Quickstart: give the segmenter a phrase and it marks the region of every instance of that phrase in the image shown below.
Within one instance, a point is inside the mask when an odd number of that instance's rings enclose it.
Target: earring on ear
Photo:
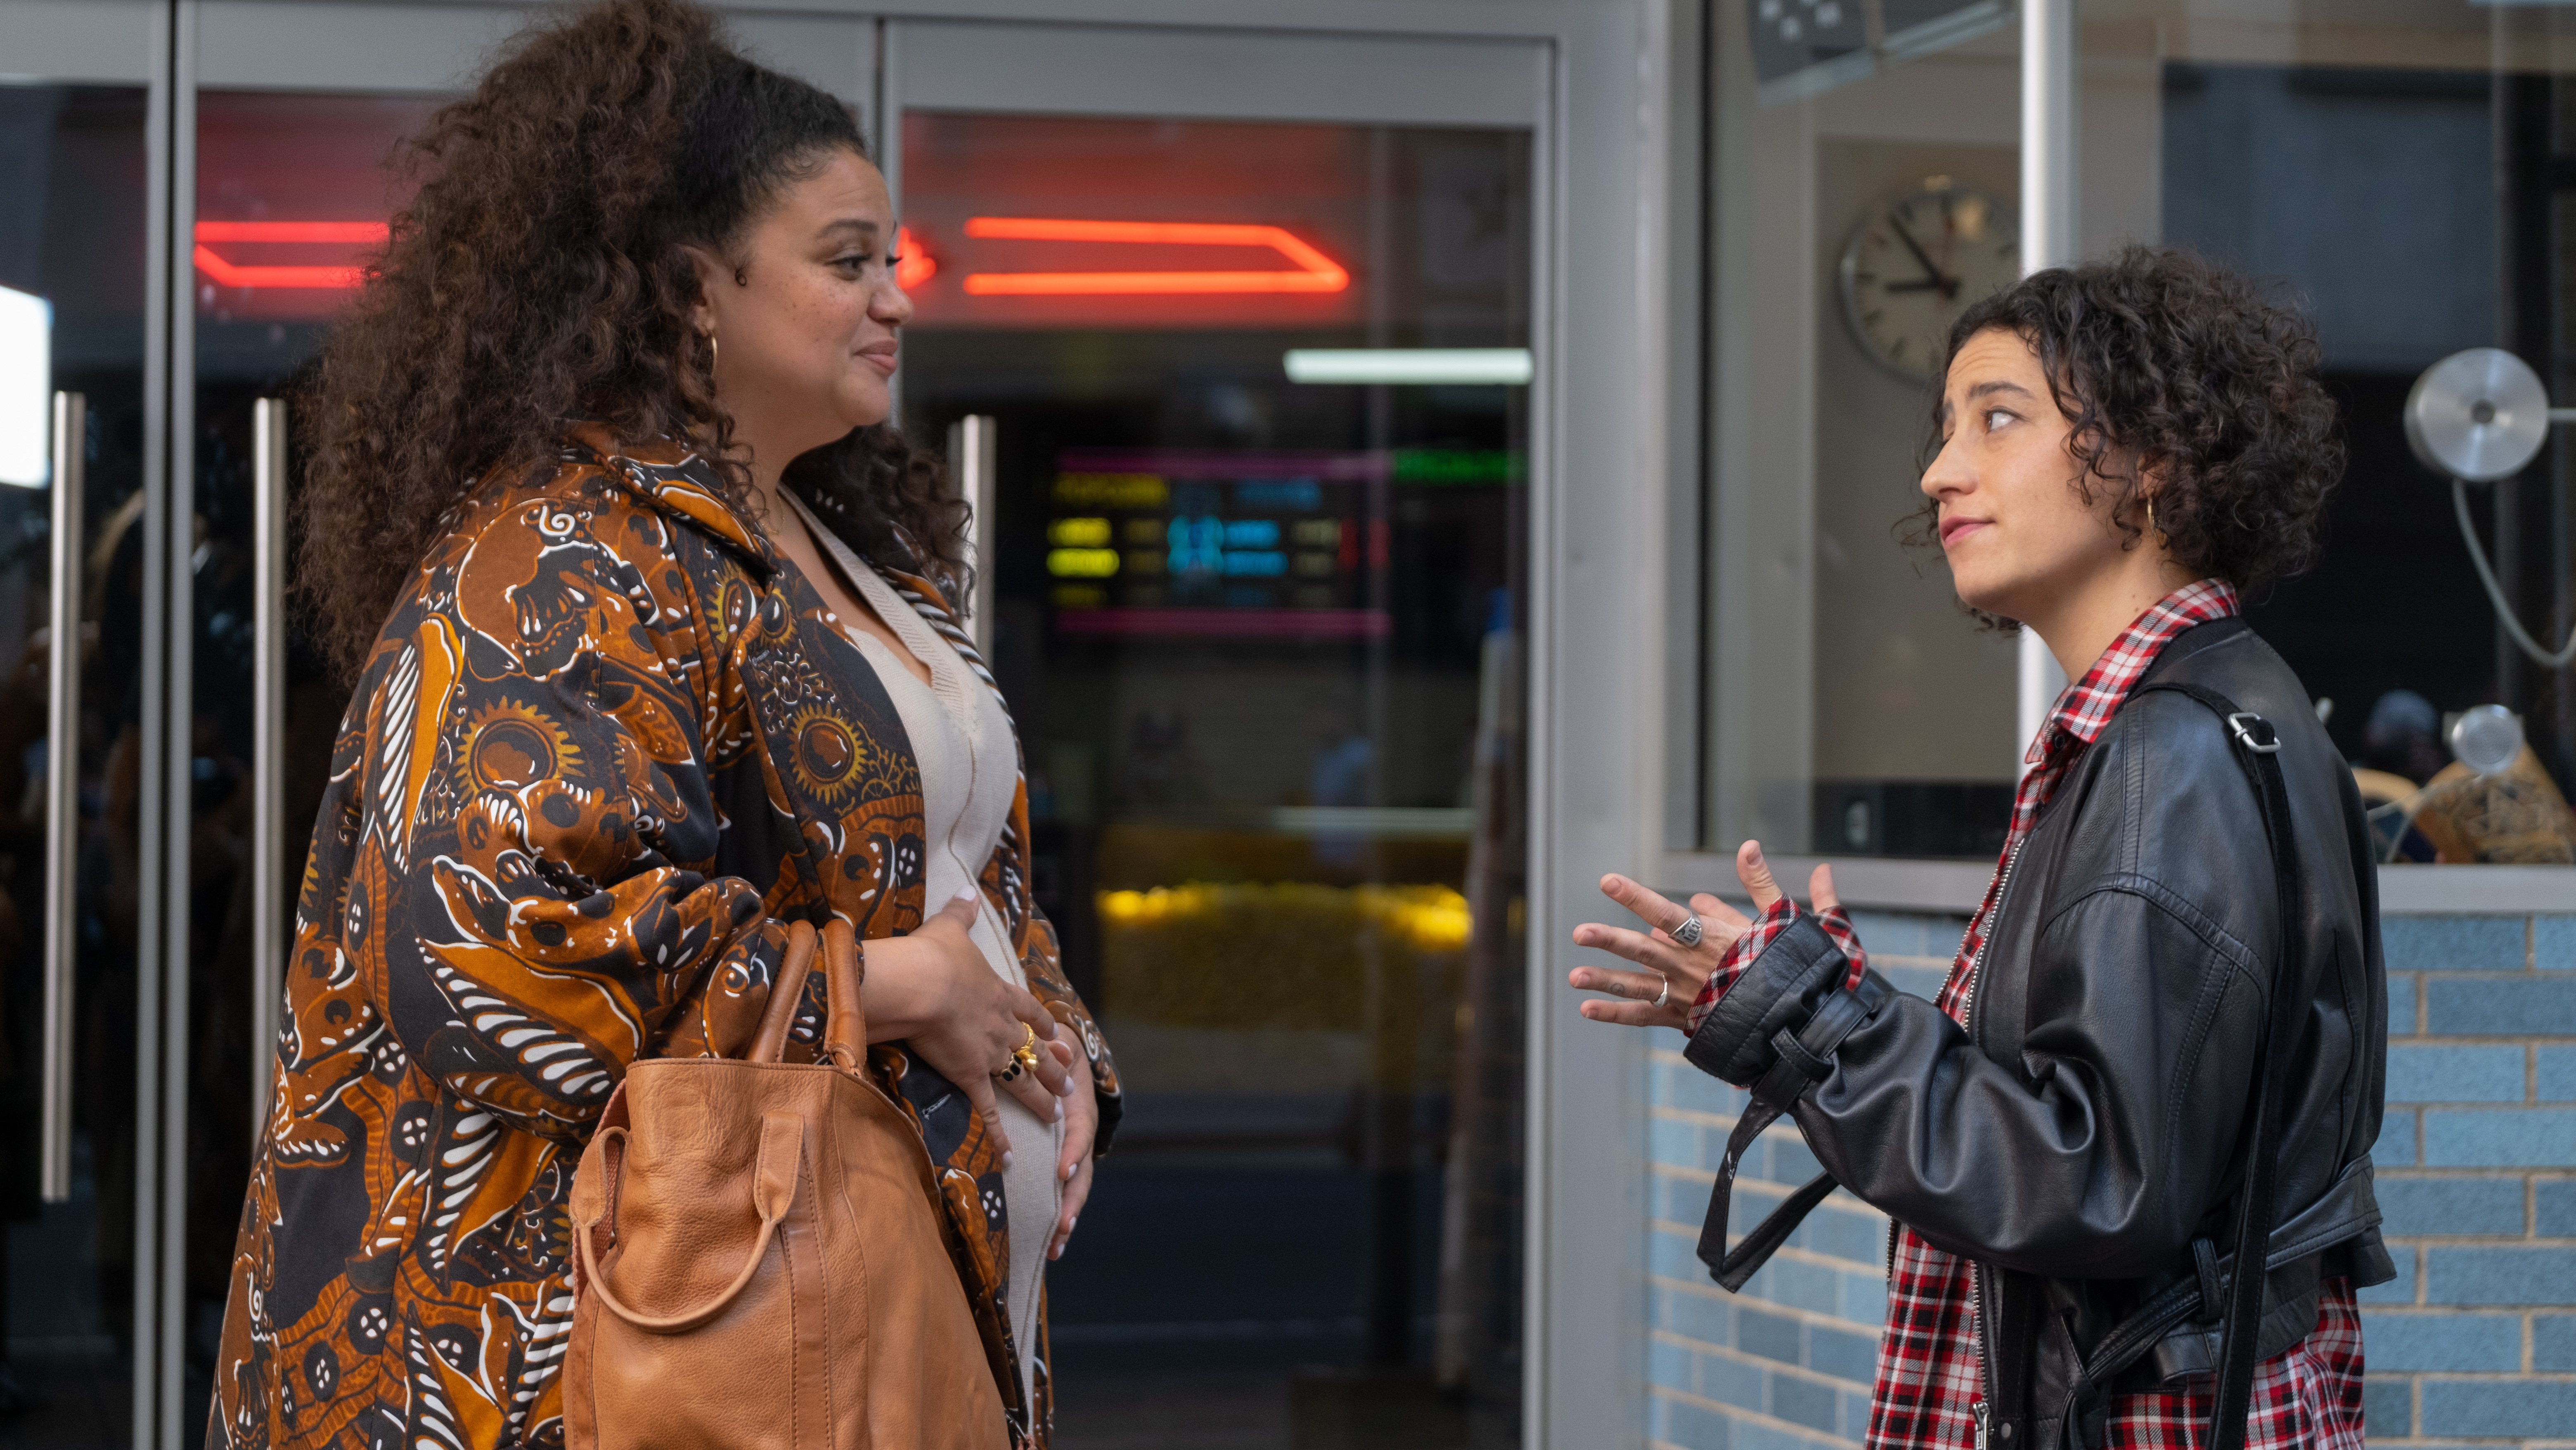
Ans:
[[[734,279],[739,287],[747,287],[747,267],[738,265],[734,272]]]
[[[2153,496],[2148,496],[2145,501],[2148,527],[2158,538],[2160,547],[2170,548],[2170,539],[2158,525],[2155,518]]]
[[[716,335],[711,329],[701,334],[709,346],[710,354],[708,373],[710,384],[714,382],[718,364],[720,359],[720,346]]]

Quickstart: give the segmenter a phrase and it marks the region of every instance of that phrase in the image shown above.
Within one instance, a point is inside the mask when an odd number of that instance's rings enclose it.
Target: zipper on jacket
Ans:
[[[1986,1270],[1971,1259],[1969,1263],[1981,1397],[1974,1407],[1977,1421],[1976,1450],[1987,1450],[1991,1407],[1998,1378],[1994,1365]],[[2010,880],[2020,852],[2027,846],[2027,835],[2006,859],[1995,889],[1993,909],[1985,923],[1986,933],[1970,963],[1968,980],[1963,989],[1962,1026],[1973,1044],[1976,1040],[1974,1009],[1978,999],[1983,963],[1997,932],[2007,897]]]

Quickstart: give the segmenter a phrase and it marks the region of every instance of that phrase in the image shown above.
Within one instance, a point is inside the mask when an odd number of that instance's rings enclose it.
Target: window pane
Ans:
[[[2191,247],[2264,279],[2314,318],[2351,453],[2345,480],[2330,501],[2325,554],[2317,569],[2250,607],[2251,620],[2298,671],[2361,778],[2394,860],[2565,862],[2576,858],[2576,827],[2561,794],[2576,777],[2576,676],[2534,660],[2501,630],[2455,516],[2451,485],[2415,459],[2402,421],[2411,387],[2429,365],[2463,348],[2505,348],[2535,369],[2554,402],[2572,401],[2568,288],[2576,279],[2576,218],[2564,190],[2576,155],[2576,25],[2557,7],[2472,6],[2417,0],[2276,10],[2155,0],[2086,6],[2083,36],[2085,243],[2096,251],[2129,237]],[[2476,541],[2491,554],[2505,603],[2545,646],[2564,642],[2576,607],[2571,585],[2570,455],[2555,432],[2518,477],[2465,488]],[[2447,727],[2462,711],[2498,704],[2517,718],[2529,752],[2488,778],[2454,758]],[[2116,196],[2127,210],[2093,217]]]
[[[1710,845],[1723,849],[1750,835],[1779,851],[1926,856],[1990,854],[1999,845],[2014,772],[2014,649],[1957,610],[1939,559],[1905,548],[1895,531],[1915,506],[1926,367],[1958,309],[2018,274],[2018,36],[1996,6],[1886,5],[1883,43],[1866,45],[1854,8],[1749,0],[1719,12],[1712,570],[1718,667],[1711,672]],[[1828,18],[1852,32],[1839,40],[1819,25]]]
[[[1067,1257],[1049,1273],[1061,1446],[1499,1445],[1517,1441],[1522,944],[1518,661],[1526,545],[1526,388],[1527,367],[1531,148],[1522,132],[914,113],[905,118],[901,181],[913,321],[900,377],[915,434],[934,441],[968,415],[994,419],[998,467],[985,532],[993,659],[1021,732],[1030,774],[1035,890],[1119,1059],[1129,1095],[1126,1121]]]

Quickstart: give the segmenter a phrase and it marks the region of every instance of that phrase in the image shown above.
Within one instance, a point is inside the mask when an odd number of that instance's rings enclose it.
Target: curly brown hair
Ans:
[[[1933,375],[1919,467],[1928,468],[1943,443],[1941,411],[1949,362],[1975,335],[1997,328],[2015,333],[2034,349],[2058,409],[2071,420],[2069,448],[2081,466],[2076,486],[2089,506],[2100,497],[2096,484],[2112,490],[2112,517],[2132,547],[2144,536],[2136,504],[2152,479],[2156,525],[2174,559],[2201,576],[2223,579],[2251,597],[2311,566],[2318,552],[2324,506],[2344,467],[2336,405],[2320,383],[2321,350],[2307,318],[2268,297],[2256,282],[2218,263],[2183,250],[2132,245],[2101,263],[2039,272],[1965,310],[1950,329],[1941,367]],[[1908,545],[1937,548],[1938,502],[1930,501],[1901,525]],[[2011,623],[1970,609],[1992,626]]]
[[[355,674],[420,559],[478,479],[551,466],[566,419],[593,418],[631,439],[704,437],[722,460],[734,425],[713,391],[712,357],[689,323],[700,288],[684,245],[729,255],[765,204],[839,148],[868,155],[849,109],[819,89],[744,60],[725,43],[711,14],[685,0],[606,0],[512,39],[469,97],[442,108],[393,158],[420,185],[323,350],[299,412],[307,422],[299,581],[313,607],[316,642],[343,673]],[[939,464],[888,423],[859,429],[790,463],[782,476],[858,553],[930,576],[957,601],[966,598],[965,504],[948,494]],[[736,505],[757,509],[748,469],[719,463]]]

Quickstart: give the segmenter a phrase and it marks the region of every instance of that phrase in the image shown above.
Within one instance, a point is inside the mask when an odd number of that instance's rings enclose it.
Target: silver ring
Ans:
[[[1669,978],[1664,978],[1662,988],[1656,1000],[1651,1004],[1653,1009],[1663,1009],[1669,997],[1671,982]]]
[[[1694,914],[1686,918],[1685,922],[1669,930],[1668,935],[1678,944],[1686,948],[1696,948],[1703,939],[1703,924],[1700,917]]]

